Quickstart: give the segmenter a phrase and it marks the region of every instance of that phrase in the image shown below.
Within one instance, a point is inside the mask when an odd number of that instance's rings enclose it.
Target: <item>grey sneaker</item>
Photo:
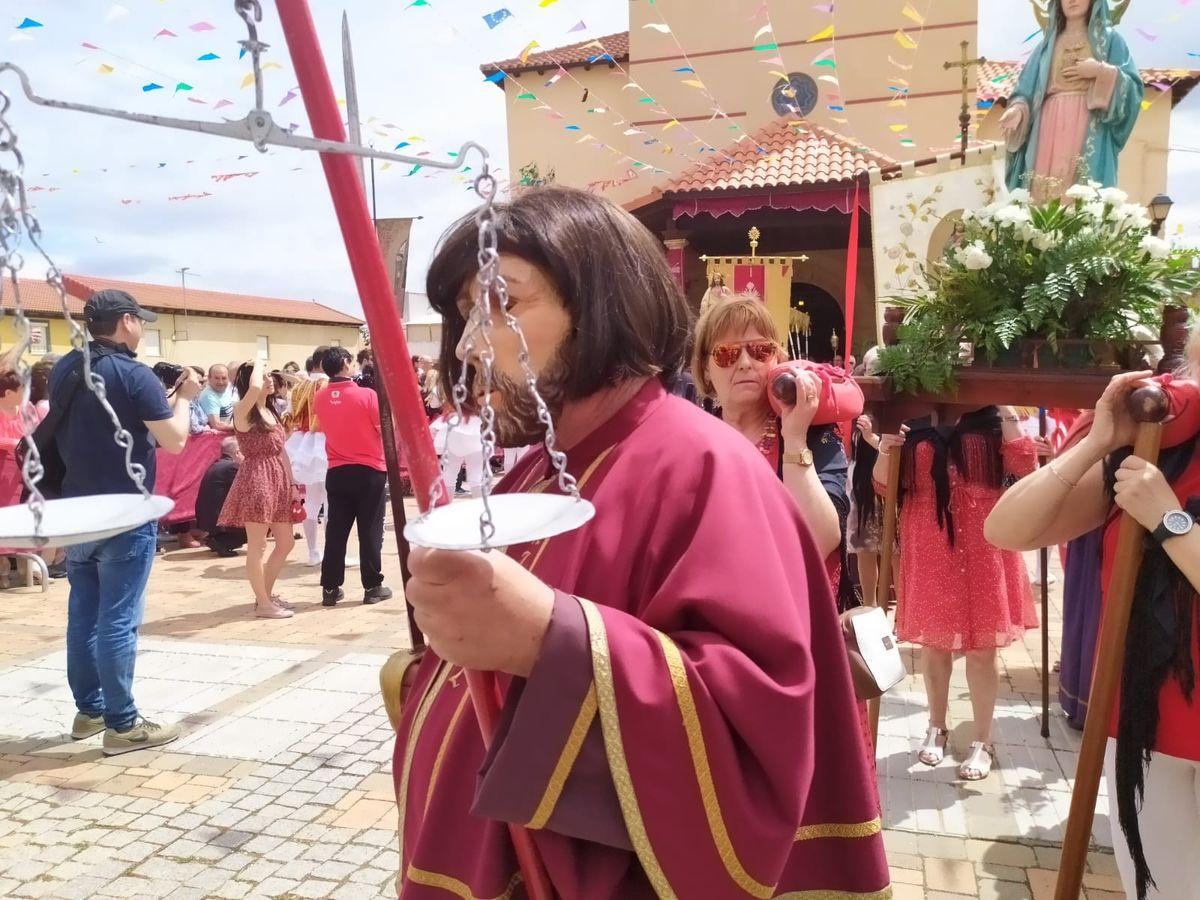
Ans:
[[[158,724],[139,717],[129,730],[120,732],[110,729],[105,732],[102,749],[104,754],[109,756],[167,744],[180,736],[181,730],[179,724]]]
[[[82,740],[88,738],[105,730],[106,726],[102,715],[98,716],[92,716],[78,711],[74,719],[70,733],[73,740]]]

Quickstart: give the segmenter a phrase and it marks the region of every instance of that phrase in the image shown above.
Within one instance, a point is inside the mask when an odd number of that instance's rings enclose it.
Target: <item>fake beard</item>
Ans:
[[[493,372],[493,386],[500,399],[494,404],[496,440],[499,445],[506,448],[519,448],[543,442],[546,427],[538,419],[537,404],[524,381],[519,382],[499,372]],[[562,411],[568,370],[559,350],[548,363],[538,378],[538,389],[552,418],[556,420]]]

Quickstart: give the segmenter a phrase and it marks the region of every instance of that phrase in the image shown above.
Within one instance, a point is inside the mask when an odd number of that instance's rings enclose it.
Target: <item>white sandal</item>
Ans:
[[[995,759],[995,749],[993,744],[976,741],[970,745],[970,752],[967,758],[958,768],[958,773],[960,778],[967,781],[977,781],[985,779],[990,775]]]
[[[927,766],[934,767],[941,763],[944,758],[948,740],[948,730],[930,726],[927,731],[923,742],[918,752],[918,760]]]

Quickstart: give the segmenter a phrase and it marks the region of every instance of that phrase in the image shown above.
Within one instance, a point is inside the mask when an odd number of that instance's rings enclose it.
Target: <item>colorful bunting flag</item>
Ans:
[[[44,27],[42,23],[27,17],[17,26],[18,30]]]
[[[572,124],[565,126],[565,130],[569,130],[578,131],[580,130],[580,126]]]
[[[81,45],[83,48],[91,50],[99,50],[100,47],[89,42],[83,42]]]
[[[159,37],[176,37],[178,35],[168,29],[162,28],[155,36],[155,40]]]
[[[668,24],[662,23],[647,23],[642,27],[655,30],[663,34],[668,34],[672,32]]]
[[[1158,35],[1138,26],[1135,31],[1146,40],[1153,42],[1157,41]]]
[[[683,80],[681,84],[699,89],[704,90],[705,88],[704,84],[698,80]]]
[[[809,37],[806,41],[810,43],[820,41],[831,39],[834,35],[834,27],[832,24]]]
[[[534,50],[536,48],[540,46],[536,40],[532,40],[526,45],[519,55],[521,62],[525,63]]]
[[[544,86],[547,87],[553,86],[557,82],[566,75],[565,70],[560,66],[555,74],[546,82]]]
[[[178,82],[175,88],[175,93],[182,91],[193,91],[193,86],[184,82]]]
[[[506,20],[514,16],[508,8],[500,8],[492,12],[482,16],[489,29],[493,29]]]
[[[912,64],[908,64],[902,63],[896,60],[889,55],[888,58],[888,62],[896,67],[906,71],[912,70],[913,66]]]
[[[911,3],[907,3],[902,11],[903,14],[917,24],[923,26],[925,22],[925,18],[913,7]]]
[[[539,8],[544,8],[548,7],[558,0],[542,0],[539,4]]]
[[[664,125],[662,131],[664,132],[675,126],[680,125],[678,119],[673,119]]]
[[[896,133],[899,133],[907,130],[908,126],[905,124],[894,124],[889,126],[890,130]]]
[[[240,87],[244,89],[254,84],[255,80],[255,77],[253,72],[246,74],[241,83]]]
[[[194,32],[203,32],[215,30],[215,26],[206,21],[200,21],[190,25],[189,29]]]
[[[430,7],[428,0],[414,0],[405,8],[420,7]]]
[[[402,149],[405,147],[410,146],[410,141],[402,141],[395,145],[397,146],[393,149],[398,150]]]
[[[220,59],[219,55],[213,52],[209,52],[202,55],[198,57],[198,61],[211,61],[215,60]]]
[[[690,66],[685,66],[672,70],[676,73],[690,73],[694,74],[695,70]]]
[[[110,65],[106,64],[101,64],[96,71],[100,74],[110,74],[115,71],[114,67]]]
[[[515,98],[518,100],[537,100],[536,96],[531,92],[525,92],[520,94]]]
[[[587,26],[583,19],[581,20],[573,26],[569,30],[568,28],[568,33],[573,33],[586,30]]]
[[[815,65],[832,69],[836,69],[837,65],[835,60],[831,59],[825,59],[815,63]]]
[[[754,41],[761,37],[765,34],[773,31],[772,27],[769,23],[764,25],[756,32],[754,36]]]
[[[159,90],[163,89],[163,86],[157,83],[152,82],[142,86],[142,92],[150,92],[155,90]]]
[[[907,50],[913,50],[917,49],[918,45],[903,29],[898,29],[894,35],[894,39],[898,45]]]
[[[221,99],[214,104],[214,110],[233,105],[232,101]]]
[[[761,52],[779,50],[779,45],[774,42],[769,42],[767,43],[759,44],[752,47],[752,51]]]
[[[405,177],[409,177],[415,174],[422,168],[422,164],[416,164],[406,175]]]
[[[503,71],[498,71],[484,77],[486,81],[496,84],[501,84],[506,76]]]

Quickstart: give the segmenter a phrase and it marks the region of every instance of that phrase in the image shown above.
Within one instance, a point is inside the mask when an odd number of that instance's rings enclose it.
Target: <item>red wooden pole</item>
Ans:
[[[432,487],[441,476],[395,298],[361,182],[357,172],[357,158],[347,154],[321,154],[321,161],[372,340],[372,350],[392,408],[395,431],[422,512],[427,510]],[[345,142],[346,138],[336,98],[322,55],[307,0],[279,0],[277,7],[314,137]]]
[[[371,335],[375,361],[392,408],[394,429],[406,461],[419,506],[425,512],[432,496],[432,487],[441,476],[400,317],[357,166],[357,158],[346,154],[322,153],[321,162]],[[278,0],[277,8],[314,137],[345,142],[341,116],[307,0]],[[517,825],[510,825],[510,832],[528,894],[534,900],[552,900],[553,892],[530,833]],[[500,712],[491,673],[471,673],[467,676],[474,705],[486,743],[490,739]]]

